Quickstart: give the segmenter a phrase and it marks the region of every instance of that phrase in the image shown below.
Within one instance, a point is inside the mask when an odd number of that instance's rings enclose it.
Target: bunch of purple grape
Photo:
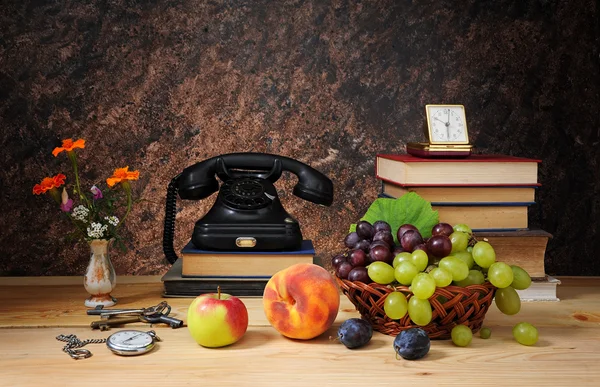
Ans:
[[[423,238],[418,228],[411,224],[402,224],[396,232],[396,238],[399,243],[395,242],[391,227],[386,221],[378,220],[372,224],[364,220],[357,222],[356,231],[348,233],[344,240],[344,245],[348,249],[345,253],[336,255],[332,259],[332,266],[338,278],[367,283],[373,282],[368,274],[367,266],[374,262],[380,261],[392,266],[395,257],[400,253],[404,252],[411,253],[416,250],[423,250],[428,256],[430,263],[434,263],[441,258],[448,256],[452,250],[452,242],[450,236],[456,231],[449,223],[438,223],[432,229],[432,236],[428,239]]]

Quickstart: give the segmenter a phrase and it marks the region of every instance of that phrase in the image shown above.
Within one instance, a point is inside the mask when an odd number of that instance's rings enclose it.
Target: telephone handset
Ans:
[[[200,200],[219,190],[217,198],[212,208],[200,219],[196,222],[192,236],[192,242],[197,248],[205,250],[256,250],[261,251],[298,249],[302,241],[302,235],[298,221],[288,214],[281,204],[274,184],[281,176],[283,171],[288,171],[298,176],[298,181],[293,190],[293,194],[305,200],[329,207],[333,201],[333,183],[328,177],[315,169],[294,159],[273,154],[255,153],[232,153],[214,157],[187,167],[168,184],[163,241],[163,250],[168,261],[173,264],[178,258],[173,246],[177,194],[181,199]],[[220,187],[216,175],[222,182]]]

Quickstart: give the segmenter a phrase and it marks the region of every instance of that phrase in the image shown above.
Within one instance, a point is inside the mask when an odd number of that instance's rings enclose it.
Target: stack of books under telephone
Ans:
[[[532,276],[532,286],[524,291],[519,291],[522,300],[558,301],[556,288],[560,281],[546,274],[544,261],[547,244],[552,235],[546,231],[529,227],[528,214],[530,206],[535,205],[535,191],[541,186],[537,177],[540,160],[503,155],[473,155],[463,158],[424,158],[406,154],[377,154],[376,159],[376,178],[382,182],[379,197],[397,198],[412,191],[431,203],[433,210],[438,211],[440,221],[452,224],[465,223],[471,227],[477,240],[485,238],[494,246],[497,257],[506,263],[520,266]]]
[[[315,250],[311,240],[304,240],[298,250],[288,251],[225,251],[201,250],[195,247],[191,241],[182,249],[181,255],[162,278],[164,289],[163,297],[194,297],[206,293],[215,293],[219,285],[221,292],[236,296],[262,296],[267,282],[277,272],[292,265],[299,263],[315,263]]]

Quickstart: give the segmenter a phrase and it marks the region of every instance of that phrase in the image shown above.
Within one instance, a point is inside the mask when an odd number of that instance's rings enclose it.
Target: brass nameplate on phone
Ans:
[[[256,244],[256,239],[252,237],[238,237],[236,240],[236,245],[239,247],[246,248],[250,248],[255,246]]]

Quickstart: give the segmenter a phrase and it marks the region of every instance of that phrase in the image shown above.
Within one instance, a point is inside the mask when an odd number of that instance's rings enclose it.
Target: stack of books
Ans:
[[[480,240],[486,238],[494,247],[498,259],[509,264],[518,265],[528,271],[534,282],[532,287],[540,285],[547,289],[549,284],[557,284],[556,280],[545,273],[544,262],[546,247],[551,234],[542,230],[530,229],[528,219],[528,208],[535,203],[535,194],[540,184],[537,177],[540,160],[501,155],[474,155],[464,158],[421,158],[406,154],[391,155],[379,153],[376,157],[376,178],[381,181],[381,197],[397,198],[409,192],[414,192],[431,203],[433,210],[438,211],[440,221],[454,225],[461,223],[467,224],[473,229],[475,237]],[[546,293],[543,299],[558,300],[555,295]],[[521,293],[523,299],[529,298]],[[541,299],[539,295],[535,299]]]
[[[539,160],[506,156],[492,156],[474,155],[460,159],[429,159],[416,157],[409,155],[377,155],[376,175],[382,182],[382,195],[390,197],[399,197],[408,192],[415,192],[431,203],[434,210],[438,211],[440,220],[452,224],[465,223],[474,230],[489,231],[504,231],[528,228],[528,207],[535,203],[534,196],[538,186],[537,173]]]
[[[277,272],[298,263],[314,263],[315,257],[315,250],[311,240],[304,240],[298,250],[288,251],[215,251],[198,249],[190,242],[182,249],[180,257],[162,278],[164,289],[163,297],[194,297],[206,293],[216,293],[219,285],[221,292],[236,296],[262,296],[267,282]]]

